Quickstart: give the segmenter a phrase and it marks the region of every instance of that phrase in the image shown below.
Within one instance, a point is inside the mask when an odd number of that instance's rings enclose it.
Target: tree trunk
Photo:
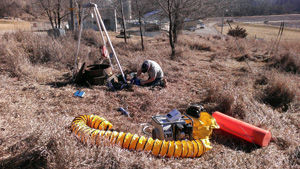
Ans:
[[[125,17],[123,11],[123,4],[122,0],[120,0],[121,5],[121,9],[122,21],[124,32],[124,39],[125,43],[127,43],[127,39],[126,28]]]
[[[60,12],[61,8],[60,10],[61,6],[61,0],[58,0],[57,9],[57,13],[58,27],[60,30],[61,26],[61,19],[60,14],[61,10]]]
[[[143,34],[142,27],[141,14],[140,7],[138,3],[138,0],[136,0],[137,9],[138,9],[139,24],[140,33],[141,41],[142,50],[144,50],[144,45]]]
[[[173,21],[172,16],[173,15],[169,14],[170,19],[169,30],[169,41],[171,48],[171,53],[172,51],[171,55],[171,59],[174,59],[175,57],[176,50],[175,47],[174,34],[173,29],[174,31],[174,25]]]
[[[173,14],[172,7],[170,1],[171,0],[168,0],[168,9],[169,25],[169,41],[171,48],[171,59],[174,59],[175,57],[176,50],[175,46],[174,35],[174,23]]]
[[[47,14],[52,28],[53,30],[55,28],[54,25],[51,13],[51,11],[46,11]]]
[[[73,2],[74,1],[70,0],[70,11],[71,9],[70,14],[70,23],[71,21],[70,26],[70,30],[74,31],[74,15]]]

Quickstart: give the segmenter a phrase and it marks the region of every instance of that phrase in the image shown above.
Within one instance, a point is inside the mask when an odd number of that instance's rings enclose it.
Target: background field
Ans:
[[[248,34],[249,39],[250,38],[263,39],[269,41],[271,40],[275,40],[278,34],[279,30],[279,26],[275,26],[259,24],[243,23],[232,23],[231,25],[234,29],[237,25],[239,26],[246,29]],[[290,28],[285,27],[281,40],[286,41],[299,41],[300,33],[300,29],[296,29]],[[224,33],[227,33],[230,28],[228,24],[226,24],[223,29]],[[218,31],[221,32],[221,27],[220,25],[216,27]]]
[[[0,31],[10,31],[14,30],[29,31],[31,30],[31,26],[30,22],[23,21],[13,20],[0,19]]]

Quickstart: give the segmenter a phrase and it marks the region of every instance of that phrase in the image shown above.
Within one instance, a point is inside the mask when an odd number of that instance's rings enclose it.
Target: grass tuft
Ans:
[[[296,74],[300,74],[300,56],[292,53],[287,52],[287,53],[281,55],[277,57],[273,58],[273,64],[272,62],[271,67],[275,67],[276,68],[284,71],[289,72]]]
[[[274,80],[269,82],[269,83],[262,93],[261,95],[261,99],[266,103],[270,105],[275,108],[276,108],[283,107],[281,106],[287,107],[289,103],[291,103],[294,99],[296,95],[296,90],[290,85],[288,81],[285,81],[285,79],[276,79]]]

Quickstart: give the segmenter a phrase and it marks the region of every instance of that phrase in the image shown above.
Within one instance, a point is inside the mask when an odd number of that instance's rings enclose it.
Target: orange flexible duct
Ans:
[[[205,152],[211,149],[210,143],[208,139],[185,140],[177,141],[169,141],[154,139],[150,137],[148,138],[141,136],[141,137],[136,134],[127,133],[114,131],[109,130],[112,129],[112,124],[103,118],[96,115],[82,115],[77,117],[72,121],[71,128],[75,135],[82,141],[80,142],[87,143],[89,139],[94,145],[99,145],[102,138],[108,139],[112,144],[116,144],[125,149],[149,152],[156,156],[167,157],[199,157]]]

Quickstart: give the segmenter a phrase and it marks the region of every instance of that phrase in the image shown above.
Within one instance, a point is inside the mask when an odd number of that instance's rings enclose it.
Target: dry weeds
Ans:
[[[2,37],[0,44],[0,108],[0,168],[152,168],[299,168],[299,125],[300,107],[299,103],[300,77],[296,74],[270,70],[269,64],[260,59],[253,59],[245,61],[237,62],[236,57],[246,54],[250,57],[259,58],[258,56],[267,57],[268,43],[249,40],[242,40],[238,42],[243,48],[243,53],[238,49],[234,40],[230,38],[224,40],[212,37],[184,36],[179,39],[189,39],[186,44],[196,43],[209,45],[214,50],[208,51],[191,50],[189,46],[181,43],[178,47],[182,50],[181,57],[171,60],[167,37],[153,38],[146,39],[147,48],[144,52],[139,50],[138,37],[129,40],[129,45],[124,45],[123,40],[112,37],[121,63],[125,70],[134,70],[141,64],[144,59],[151,59],[159,62],[165,73],[168,83],[168,87],[163,89],[152,89],[133,86],[134,92],[124,91],[111,92],[104,86],[95,86],[91,88],[79,88],[86,92],[85,98],[77,98],[72,95],[78,88],[70,84],[58,85],[70,76],[74,60],[76,42],[71,35],[61,39],[55,39],[31,34],[21,33],[20,35],[14,34],[8,34]],[[271,131],[273,140],[268,147],[261,148],[215,130],[212,140],[213,149],[197,159],[173,159],[157,158],[146,153],[123,150],[118,147],[112,147],[104,144],[98,147],[81,144],[70,131],[69,125],[75,116],[82,114],[96,114],[103,117],[112,122],[117,130],[144,135],[141,131],[143,123],[150,122],[151,116],[159,114],[164,114],[174,109],[184,110],[189,103],[202,103],[210,112],[221,111],[252,124]],[[262,91],[274,81],[276,76],[283,77],[287,85],[281,85],[279,89],[286,90],[293,86],[294,99],[290,100],[287,112],[273,108],[257,99],[257,94]],[[83,43],[79,61],[91,63],[98,62],[97,49],[97,44]],[[127,109],[131,117],[127,118],[115,110],[121,106]]]

